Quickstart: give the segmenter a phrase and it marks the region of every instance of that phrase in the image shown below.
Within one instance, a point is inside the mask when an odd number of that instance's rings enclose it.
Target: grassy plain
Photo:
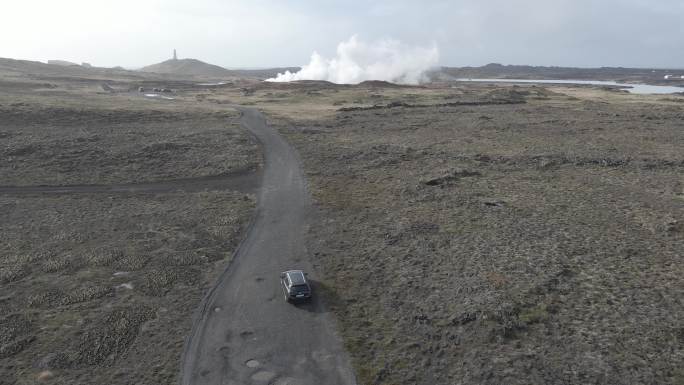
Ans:
[[[684,96],[640,96],[598,87],[547,87],[445,83],[415,88],[374,82],[348,87],[319,82],[275,84],[236,79],[221,85],[197,85],[198,81],[136,76],[6,72],[1,76],[0,121],[2,185],[134,183],[227,174],[259,168],[258,146],[238,125],[232,103],[260,108],[297,148],[303,160],[315,206],[308,246],[327,301],[337,320],[362,384],[682,383],[684,379],[684,263]],[[181,347],[202,294],[229,259],[255,204],[254,195],[227,191],[159,193],[1,195],[0,334],[0,377],[11,383],[30,384],[43,375],[55,383],[175,383]],[[137,87],[172,87],[171,99],[145,97]]]
[[[329,297],[362,384],[682,383],[684,358],[684,263],[684,111],[681,96],[637,96],[595,87],[533,87],[456,85],[452,87],[325,89],[313,90],[320,96],[303,96],[262,106],[301,152],[319,214],[311,228],[310,249],[327,286]]]
[[[43,72],[5,71],[0,78],[0,186],[24,186],[119,185],[118,192],[35,193],[9,192],[0,196],[0,384],[30,384],[42,381],[58,384],[169,384],[177,382],[182,346],[192,324],[192,316],[206,290],[229,261],[255,206],[255,194],[228,190],[186,191],[173,182],[251,173],[260,167],[261,157],[256,142],[239,125],[238,113],[224,106],[197,103],[173,92],[172,99],[148,98],[137,87],[165,87],[165,80],[131,78],[103,79],[96,74],[55,74]],[[164,191],[126,191],[126,187],[148,182],[168,182]]]

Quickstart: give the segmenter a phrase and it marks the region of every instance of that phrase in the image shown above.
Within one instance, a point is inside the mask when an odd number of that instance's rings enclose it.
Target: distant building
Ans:
[[[176,49],[174,49],[173,54],[173,60],[177,60],[177,54]]]
[[[83,67],[87,68],[91,68],[93,66],[90,63],[84,62],[80,65]]]

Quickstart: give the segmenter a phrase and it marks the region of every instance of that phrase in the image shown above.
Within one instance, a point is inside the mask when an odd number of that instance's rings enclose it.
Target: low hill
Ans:
[[[452,80],[456,78],[498,78],[521,79],[551,79],[574,80],[606,80],[664,85],[678,85],[677,79],[665,79],[665,75],[684,75],[684,70],[643,68],[633,68],[611,67],[589,68],[553,67],[518,65],[504,65],[496,63],[492,63],[481,67],[443,67],[431,71],[428,75],[431,80]]]
[[[171,59],[160,63],[147,66],[142,68],[141,71],[146,72],[150,72],[164,74],[187,75],[206,76],[219,77],[232,75],[232,72],[222,67],[203,62],[196,59]]]
[[[48,60],[47,64],[53,65],[68,66],[79,66],[78,64],[73,62],[62,60]]]
[[[170,59],[163,62],[144,67],[140,71],[163,74],[186,75],[216,77],[232,77],[264,79],[276,76],[278,73],[288,71],[299,71],[298,67],[271,68],[265,69],[228,69],[201,61],[196,59]]]
[[[107,79],[114,77],[139,78],[141,74],[120,68],[114,68],[90,67],[78,65],[47,64],[43,62],[5,58],[0,58],[0,77],[24,77],[27,75],[38,78],[44,79],[62,77],[75,77],[96,79],[100,78]]]

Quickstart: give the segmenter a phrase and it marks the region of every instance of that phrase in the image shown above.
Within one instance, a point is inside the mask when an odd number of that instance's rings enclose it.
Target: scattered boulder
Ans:
[[[40,372],[37,377],[37,380],[40,381],[46,381],[50,379],[55,376],[54,375],[53,372],[49,371],[50,370],[47,370]]]
[[[671,220],[666,224],[666,228],[667,232],[672,233],[679,233],[684,232],[684,223],[682,223],[676,220]]]
[[[410,105],[406,103],[399,101],[393,101],[389,103],[388,103],[386,107],[387,108],[408,107],[410,107]]]
[[[484,205],[488,207],[498,208],[503,207],[505,206],[505,202],[498,200],[487,200],[483,202]]]
[[[49,369],[59,369],[68,368],[70,364],[67,355],[63,352],[58,352],[54,353],[49,353],[39,359],[34,363],[34,367],[45,370],[41,373],[49,372]]]
[[[423,184],[429,186],[441,186],[449,183],[450,182],[456,181],[462,178],[469,177],[480,176],[481,173],[477,171],[472,171],[464,169],[454,169],[446,174],[438,177],[432,178],[422,181]]]

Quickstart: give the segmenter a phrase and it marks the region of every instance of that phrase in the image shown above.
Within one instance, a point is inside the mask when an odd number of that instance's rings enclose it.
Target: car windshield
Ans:
[[[304,292],[309,291],[309,289],[307,285],[296,285],[291,288],[296,292]]]

